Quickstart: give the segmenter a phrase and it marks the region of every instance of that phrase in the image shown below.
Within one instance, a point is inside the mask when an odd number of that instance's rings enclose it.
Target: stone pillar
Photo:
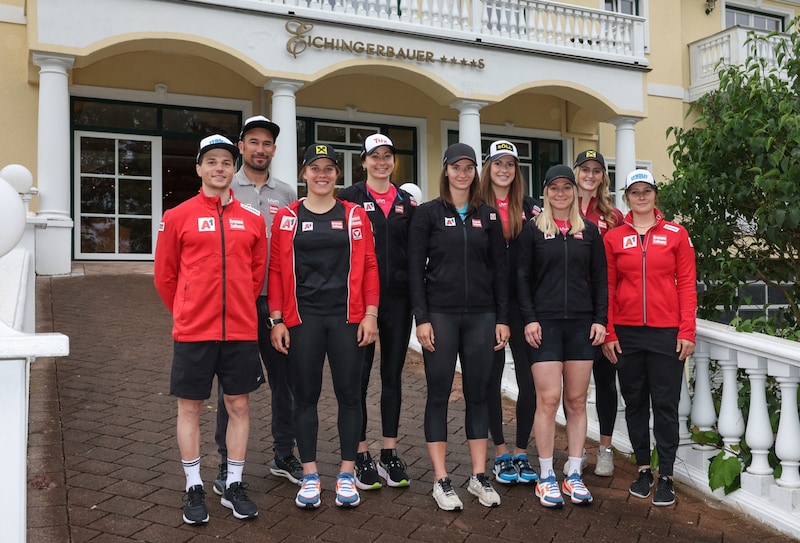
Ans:
[[[281,129],[280,134],[276,142],[277,149],[271,165],[271,173],[276,178],[293,186],[296,185],[298,174],[297,158],[296,101],[296,92],[303,86],[303,82],[279,79],[273,79],[265,85],[265,89],[270,90],[272,94],[271,112],[270,117]]]
[[[70,214],[71,177],[70,144],[70,112],[68,82],[68,72],[73,66],[74,58],[69,56],[33,53],[33,63],[40,68],[38,117],[37,176],[37,185],[39,196],[39,216],[45,220],[44,227],[36,231],[36,272],[42,275],[70,274],[73,221]]]
[[[640,119],[629,117],[619,117],[608,121],[616,127],[616,154],[615,158],[616,186],[611,189],[615,192],[615,206],[624,212],[628,209],[623,200],[625,178],[632,170],[636,169],[635,125]]]
[[[471,100],[460,100],[450,105],[459,111],[459,142],[469,144],[475,151],[478,163],[479,170],[482,162],[481,151],[481,141],[480,110],[488,104],[488,102]]]

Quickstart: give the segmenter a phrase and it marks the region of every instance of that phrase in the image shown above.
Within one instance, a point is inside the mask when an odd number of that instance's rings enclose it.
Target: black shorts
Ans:
[[[232,341],[174,342],[174,354],[170,382],[170,395],[185,399],[202,400],[210,397],[214,376],[218,376],[219,381],[226,395],[238,395],[250,393],[260,387],[264,379],[259,353],[258,342],[254,341]]]
[[[592,323],[592,319],[586,319],[557,319],[540,321],[542,329],[542,341],[540,347],[532,350],[534,357],[534,362],[551,361],[584,360],[594,361],[595,349],[589,337]]]

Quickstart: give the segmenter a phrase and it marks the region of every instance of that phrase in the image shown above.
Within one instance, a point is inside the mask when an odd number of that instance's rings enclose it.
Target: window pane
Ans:
[[[392,181],[399,186],[408,182],[415,183],[414,174],[414,163],[413,156],[407,155],[395,155],[395,168],[392,177]]]
[[[201,183],[195,169],[195,159],[198,142],[193,139],[182,139],[163,137],[162,142],[163,151],[162,168],[162,185],[163,207],[165,211],[196,195],[199,190]]]
[[[74,126],[79,127],[98,127],[119,129],[152,130],[157,130],[157,109],[148,105],[75,100],[73,106]]]
[[[366,138],[371,135],[379,131],[378,127],[359,127],[355,128],[351,128],[349,131],[349,137],[348,142],[362,146]]]
[[[122,176],[128,175],[133,176],[152,176],[152,143],[149,141],[119,140],[118,144],[119,160],[119,175]]]
[[[123,254],[148,254],[152,252],[151,228],[151,219],[120,219],[119,236],[119,253]]]
[[[124,179],[120,181],[119,206],[119,213],[126,215],[152,215],[151,194],[151,184],[150,180],[138,180]]]
[[[389,128],[387,131],[387,135],[392,141],[396,149],[401,150],[414,150],[414,137],[415,132],[413,129],[393,128]]]
[[[115,237],[114,220],[111,218],[99,218],[83,217],[81,220],[81,252],[86,253],[115,253]]]
[[[346,128],[342,126],[334,126],[321,124],[317,124],[317,142],[321,142],[344,143],[346,140]]]
[[[114,179],[91,177],[82,177],[80,182],[81,204],[81,213],[104,214],[113,214],[115,207],[115,184]]]
[[[163,108],[163,130],[169,132],[204,135],[219,133],[227,136],[233,141],[237,141],[240,127],[240,114],[216,111],[204,111],[189,109],[183,109]]]
[[[103,138],[87,138],[81,138],[80,145],[81,145],[80,172],[86,173],[115,175],[115,143],[113,139]]]

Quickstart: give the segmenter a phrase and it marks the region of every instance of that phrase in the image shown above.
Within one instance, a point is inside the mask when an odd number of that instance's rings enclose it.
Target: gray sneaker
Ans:
[[[218,475],[213,484],[212,488],[215,494],[222,496],[224,492],[226,487],[227,477],[227,462],[219,463],[219,470]]]
[[[601,445],[598,450],[596,466],[595,465],[594,474],[598,476],[607,477],[613,476],[614,470],[614,455],[612,447],[606,447]]]
[[[471,476],[469,481],[468,490],[472,495],[476,496],[481,504],[486,507],[495,507],[500,505],[501,501],[500,497],[494,489],[485,474],[482,473],[477,475]]]
[[[439,508],[446,511],[461,511],[464,505],[453,488],[451,479],[447,477],[441,479],[434,483],[432,494]]]

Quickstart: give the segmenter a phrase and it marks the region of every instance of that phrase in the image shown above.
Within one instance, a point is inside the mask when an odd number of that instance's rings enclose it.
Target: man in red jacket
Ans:
[[[249,519],[258,516],[258,508],[248,497],[241,482],[249,432],[249,393],[257,389],[264,381],[257,342],[258,330],[255,301],[262,289],[266,270],[267,241],[263,218],[258,210],[240,203],[230,189],[239,150],[226,137],[213,135],[201,140],[195,168],[203,183],[197,196],[164,213],[160,226],[155,255],[154,281],[160,297],[173,316],[174,353],[170,383],[170,394],[178,398],[177,436],[186,482],[186,492],[183,519],[187,524],[206,524],[209,519],[200,472],[200,415],[204,401],[210,397],[215,374],[225,392],[224,398],[230,419],[227,434],[228,461],[226,486],[221,501],[238,519]]]

